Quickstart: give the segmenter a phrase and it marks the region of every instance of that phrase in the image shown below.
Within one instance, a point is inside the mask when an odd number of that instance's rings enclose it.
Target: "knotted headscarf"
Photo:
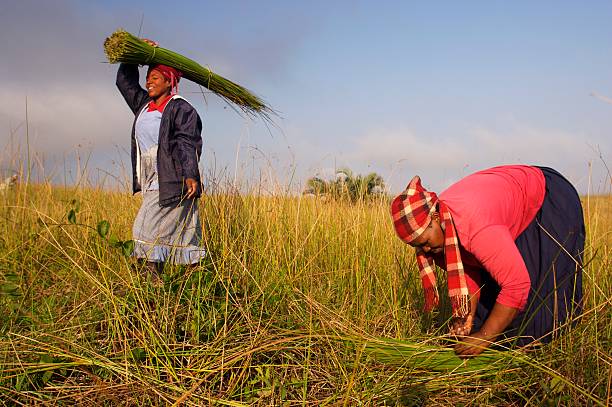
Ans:
[[[469,293],[462,263],[458,238],[451,214],[446,205],[440,201],[435,193],[426,190],[421,184],[420,177],[415,176],[401,194],[394,198],[391,205],[391,213],[396,231],[400,239],[409,244],[425,231],[431,221],[433,213],[438,209],[441,220],[441,226],[444,232],[444,252],[448,284],[448,292],[454,317],[465,317],[469,314],[470,308]],[[416,256],[424,291],[425,303],[425,311],[429,311],[439,305],[439,296],[435,274],[433,257],[418,249]]]
[[[160,102],[158,106],[152,99],[149,103],[147,110],[149,112],[157,110],[163,112],[166,105],[173,95],[176,95],[178,92],[178,83],[182,75],[181,71],[166,65],[158,64],[149,66],[147,73],[147,78],[151,71],[155,70],[159,72],[164,78],[171,82],[171,92],[169,97]]]
[[[157,65],[152,65],[148,67],[147,77],[151,71],[155,70],[159,72],[165,78],[171,82],[172,88],[171,93],[175,95],[178,91],[178,83],[182,76],[182,72],[172,67],[166,65],[160,64],[155,64]]]

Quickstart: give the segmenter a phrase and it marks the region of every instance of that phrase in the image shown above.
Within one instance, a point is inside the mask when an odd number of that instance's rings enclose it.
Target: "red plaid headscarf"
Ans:
[[[396,231],[400,239],[407,243],[411,242],[424,232],[430,222],[437,206],[442,220],[441,226],[444,231],[444,251],[448,284],[448,292],[454,317],[466,317],[470,310],[469,292],[464,272],[456,230],[450,212],[445,204],[439,200],[436,194],[428,191],[422,187],[420,177],[415,176],[410,182],[405,190],[392,201],[391,208],[391,213]],[[439,305],[439,297],[434,269],[434,259],[418,248],[416,256],[424,291],[425,303],[425,311],[429,311]]]

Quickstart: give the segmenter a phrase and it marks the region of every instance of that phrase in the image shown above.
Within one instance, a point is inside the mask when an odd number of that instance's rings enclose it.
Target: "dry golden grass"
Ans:
[[[163,288],[147,284],[123,254],[95,231],[101,219],[110,222],[110,234],[120,241],[129,239],[139,199],[123,193],[81,188],[69,189],[47,185],[21,186],[0,196],[0,304],[6,311],[0,317],[0,399],[16,404],[56,403],[94,405],[172,404],[269,405],[319,404],[414,405],[484,404],[573,405],[608,403],[610,397],[612,317],[610,313],[611,287],[612,201],[611,197],[585,197],[584,203],[588,234],[586,257],[590,262],[585,271],[585,315],[573,329],[542,349],[519,353],[505,365],[471,370],[438,370],[414,358],[406,345],[405,363],[382,363],[366,350],[382,339],[403,341],[421,348],[442,346],[445,312],[432,317],[422,316],[420,288],[412,250],[395,238],[385,200],[351,203],[285,196],[264,197],[220,193],[205,196],[200,205],[205,232],[204,243],[211,257],[198,269],[166,269]]]

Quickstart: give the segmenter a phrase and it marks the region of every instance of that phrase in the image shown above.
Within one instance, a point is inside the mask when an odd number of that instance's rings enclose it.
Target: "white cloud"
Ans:
[[[128,144],[130,128],[133,116],[112,82],[107,84],[88,85],[82,83],[77,89],[69,87],[58,87],[54,86],[27,91],[6,87],[0,89],[0,100],[11,100],[11,103],[0,106],[0,120],[4,128],[16,127],[21,123],[20,131],[15,134],[24,141],[25,131],[23,124],[25,120],[26,100],[27,96],[28,120],[31,145],[35,150],[51,153],[61,153],[73,151],[78,145],[97,146],[104,149],[116,144]],[[9,134],[0,134],[0,140],[7,139]]]
[[[385,178],[393,191],[401,190],[413,175],[418,174],[422,176],[424,184],[433,190],[441,190],[463,176],[487,167],[506,164],[528,164],[553,167],[565,175],[582,191],[586,191],[589,161],[597,165],[598,153],[591,147],[597,144],[597,140],[591,140],[584,134],[574,134],[554,129],[540,129],[517,123],[503,130],[498,130],[483,126],[477,126],[457,132],[453,137],[436,137],[418,134],[406,126],[393,129],[379,129],[368,132],[355,140],[354,147],[349,149],[346,155],[349,161],[360,167],[367,165],[378,169]],[[593,179],[604,179],[603,169],[599,168]]]

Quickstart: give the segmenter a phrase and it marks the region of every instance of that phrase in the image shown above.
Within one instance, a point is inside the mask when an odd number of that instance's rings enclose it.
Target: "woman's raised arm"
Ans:
[[[137,114],[139,110],[148,99],[148,92],[140,86],[139,77],[138,65],[121,63],[117,72],[116,85],[130,108],[134,114]]]

